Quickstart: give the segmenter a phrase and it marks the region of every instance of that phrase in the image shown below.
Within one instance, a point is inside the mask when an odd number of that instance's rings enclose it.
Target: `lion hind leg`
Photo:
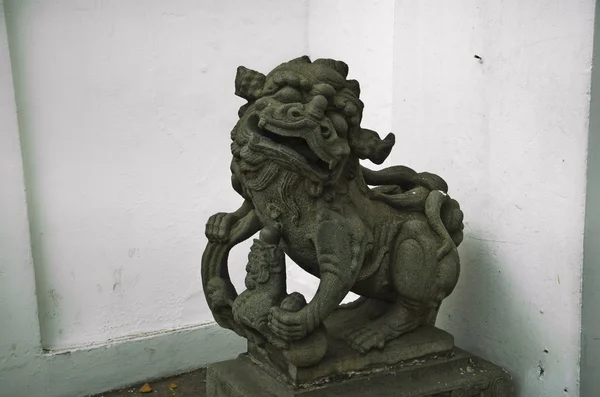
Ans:
[[[435,321],[440,304],[453,290],[457,283],[460,269],[458,253],[454,245],[440,258],[439,237],[434,234],[427,222],[414,220],[405,224],[396,244],[396,249],[394,253],[395,262],[391,269],[391,278],[399,301],[417,316],[423,318],[422,325],[428,324],[433,325]]]
[[[425,220],[414,220],[406,223],[398,237],[393,255],[394,259],[390,272],[390,277],[396,291],[396,300],[380,317],[361,328],[348,332],[345,337],[349,344],[358,351],[364,353],[374,348],[383,348],[387,342],[412,331],[425,324],[430,318],[431,310],[437,307],[436,302],[438,298],[435,291],[436,277],[438,270],[437,246],[439,240]]]

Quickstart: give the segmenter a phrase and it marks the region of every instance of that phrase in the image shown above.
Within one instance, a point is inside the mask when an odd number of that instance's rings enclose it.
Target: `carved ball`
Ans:
[[[288,349],[283,351],[284,357],[291,363],[299,367],[308,367],[316,364],[324,358],[327,352],[327,340],[325,327],[322,325],[304,338],[290,342]]]
[[[280,237],[280,233],[278,229],[276,227],[272,226],[266,226],[260,231],[259,238],[266,243],[276,245],[279,243]]]

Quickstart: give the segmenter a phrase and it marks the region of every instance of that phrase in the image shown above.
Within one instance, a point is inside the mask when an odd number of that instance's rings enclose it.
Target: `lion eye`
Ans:
[[[330,137],[331,135],[331,131],[328,127],[324,126],[321,126],[321,132],[322,136],[326,139]]]
[[[298,90],[290,86],[286,86],[279,90],[273,97],[277,100],[283,103],[289,103],[302,102],[303,96]]]
[[[296,108],[289,109],[287,113],[289,117],[294,118],[298,118],[302,117],[302,114],[300,110]]]

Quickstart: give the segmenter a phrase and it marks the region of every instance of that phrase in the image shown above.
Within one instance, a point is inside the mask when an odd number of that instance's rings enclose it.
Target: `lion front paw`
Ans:
[[[378,327],[366,326],[355,330],[350,331],[344,335],[344,338],[350,346],[361,353],[366,353],[375,348],[382,349],[390,336],[383,330]]]
[[[206,225],[205,234],[209,241],[215,243],[226,243],[229,239],[229,237],[232,225],[237,221],[237,219],[234,214],[221,212],[213,215],[209,219]]]

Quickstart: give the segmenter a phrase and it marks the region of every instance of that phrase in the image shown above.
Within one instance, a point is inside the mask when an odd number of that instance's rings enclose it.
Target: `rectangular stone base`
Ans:
[[[328,330],[328,351],[323,360],[316,365],[308,367],[298,367],[286,361],[280,351],[268,344],[265,349],[261,349],[252,343],[248,343],[248,352],[251,359],[278,372],[277,377],[283,376],[286,380],[296,386],[313,383],[328,378],[336,378],[348,373],[356,373],[368,371],[379,368],[393,366],[401,362],[407,362],[425,357],[446,357],[453,353],[454,345],[454,339],[451,334],[434,327],[424,327],[417,332],[408,334],[387,343],[383,349],[375,349],[365,354],[360,354],[346,343],[340,335],[342,331],[330,326]]]
[[[290,397],[294,396],[313,397],[341,396],[348,397],[376,396],[381,397],[416,397],[425,396],[452,397],[482,395],[488,397],[514,397],[513,385],[508,374],[501,368],[459,349],[455,349],[454,353],[450,357],[424,358],[401,363],[391,367],[382,368],[366,373],[355,374],[351,373],[303,387],[295,386],[271,368],[252,361],[245,353],[236,359],[210,365],[207,370],[207,397]]]

